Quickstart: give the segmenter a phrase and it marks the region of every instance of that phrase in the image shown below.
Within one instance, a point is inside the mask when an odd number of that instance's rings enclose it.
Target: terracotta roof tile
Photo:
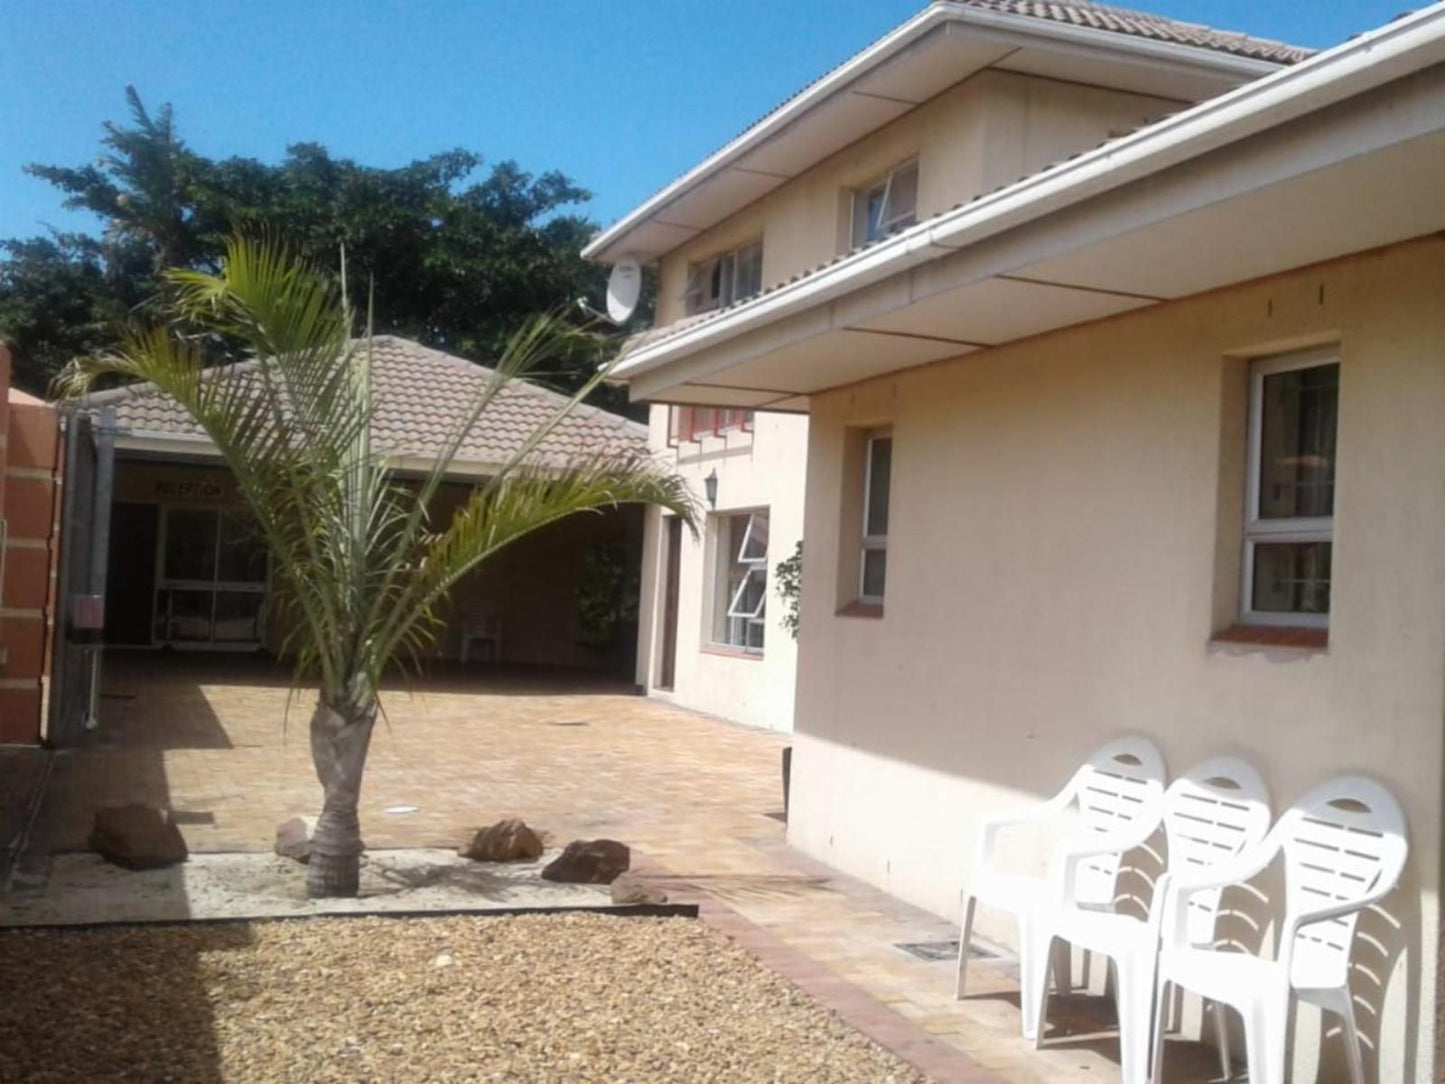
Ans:
[[[372,428],[376,450],[388,455],[430,457],[442,449],[450,431],[493,374],[491,369],[396,336],[375,336],[372,377],[377,406]],[[519,381],[509,384],[489,406],[475,430],[461,446],[459,460],[493,464],[509,458],[566,400],[564,396],[531,383]],[[540,465],[557,464],[579,454],[594,452],[646,453],[647,427],[605,410],[583,404],[575,408],[543,442],[531,460]],[[92,394],[87,403],[115,405],[119,426],[144,433],[187,436],[204,435],[179,407],[148,383]],[[252,361],[235,368],[254,368]]]
[[[1030,17],[1180,45],[1205,49],[1279,64],[1293,64],[1312,56],[1314,51],[1280,42],[1176,20],[1144,12],[1082,0],[955,0],[963,6],[1006,14]]]

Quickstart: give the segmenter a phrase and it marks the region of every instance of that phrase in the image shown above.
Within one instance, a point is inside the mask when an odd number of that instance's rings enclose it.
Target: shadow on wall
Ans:
[[[25,993],[0,999],[0,1078],[7,1081],[120,1079],[153,1081],[181,1080],[198,1084],[218,1084],[224,1079],[211,1001],[216,974],[225,971],[224,953],[253,944],[249,925],[238,924],[115,927],[100,929],[19,929],[0,932],[0,989]]]

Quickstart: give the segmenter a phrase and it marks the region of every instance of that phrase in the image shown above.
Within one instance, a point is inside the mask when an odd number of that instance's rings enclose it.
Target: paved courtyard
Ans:
[[[943,941],[956,936],[954,924],[901,903],[800,856],[786,847],[779,758],[787,736],[736,726],[633,695],[630,687],[576,677],[447,669],[412,691],[390,691],[373,743],[362,801],[363,836],[371,848],[456,846],[471,828],[505,816],[520,815],[560,844],[569,838],[607,836],[628,842],[675,898],[705,898],[724,927],[800,985],[917,1060],[940,1080],[1103,1081],[1117,1079],[1116,1044],[1102,997],[1063,997],[1049,1042],[1037,1053],[1018,1038],[1016,988],[1010,960],[981,960],[970,968],[973,996],[961,1003],[952,999],[953,963],[922,961],[898,949],[900,943]],[[211,656],[114,655],[108,662],[99,729],[83,747],[56,755],[32,850],[82,849],[94,808],[132,800],[170,805],[194,851],[267,850],[277,821],[320,804],[305,737],[310,699],[303,693],[289,703],[289,675],[264,661]],[[1169,1051],[1170,1080],[1206,1080],[1209,1062],[1195,1044],[1173,1043]]]

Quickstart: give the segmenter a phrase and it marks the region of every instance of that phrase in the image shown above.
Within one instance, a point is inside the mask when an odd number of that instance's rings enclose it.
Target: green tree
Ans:
[[[481,155],[457,148],[393,169],[377,169],[332,156],[318,143],[293,143],[279,165],[238,157],[213,160],[195,153],[181,140],[170,106],[149,112],[133,88],[127,88],[130,124],[106,123],[98,162],[75,168],[33,165],[27,170],[57,186],[69,207],[94,211],[104,222],[104,239],[81,246],[57,240],[43,262],[19,260],[15,246],[46,242],[11,242],[0,255],[0,334],[15,344],[17,384],[39,390],[72,355],[76,337],[91,345],[108,327],[79,336],[56,334],[81,310],[132,315],[160,297],[164,269],[216,270],[232,230],[260,228],[287,239],[300,256],[326,266],[344,245],[357,285],[375,284],[375,328],[480,361],[496,357],[527,314],[558,308],[584,296],[599,304],[606,272],[578,255],[596,226],[578,211],[591,195],[559,172],[532,175],[506,160],[483,172]],[[591,381],[596,351],[563,349],[547,359],[535,376],[563,390],[572,391]],[[626,397],[615,388],[594,386],[589,401],[620,410]],[[645,306],[633,326],[650,320]]]
[[[229,467],[264,536],[295,628],[287,645],[295,657],[297,681],[315,680],[320,688],[310,723],[311,752],[324,797],[306,880],[312,896],[355,895],[361,848],[358,799],[383,676],[396,659],[415,661],[440,624],[438,608],[461,577],[526,534],[570,515],[633,503],[658,503],[695,522],[685,482],[646,456],[589,455],[562,468],[533,466],[533,451],[606,372],[598,372],[443,524],[429,523],[427,511],[462,442],[508,381],[527,377],[553,355],[585,346],[586,336],[555,317],[534,318],[509,340],[485,389],[469,406],[422,484],[403,482],[370,447],[370,332],[355,340],[344,287],[274,242],[239,239],[229,242],[220,275],[174,269],[165,276],[177,291],[177,321],[127,332],[118,350],[71,364],[61,380],[66,392],[81,393],[102,376],[147,380],[181,405],[209,436]],[[253,360],[243,365],[206,368],[196,326],[242,341]]]

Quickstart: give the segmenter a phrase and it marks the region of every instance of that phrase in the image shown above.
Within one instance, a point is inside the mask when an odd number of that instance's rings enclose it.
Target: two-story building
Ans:
[[[937,4],[804,92],[596,238],[583,254],[606,263],[630,255],[656,264],[659,277],[656,329],[631,343],[634,351],[745,301],[763,290],[1066,155],[1077,152],[1303,57],[1305,51],[1236,35],[1206,34],[1142,15],[1101,30],[1015,15],[1016,3]],[[794,633],[785,621],[791,604],[775,590],[777,566],[795,555],[801,542],[807,437],[807,398],[729,380],[692,383],[682,394],[651,393],[650,446],[689,479],[710,513],[707,530],[695,537],[654,509],[646,526],[637,681],[654,696],[738,721],[780,729],[792,728],[797,655]],[[910,355],[921,340],[892,330],[863,329],[860,333],[890,336],[889,347]],[[941,345],[925,339],[925,356]]]
[[[1445,14],[1440,3],[1320,54],[1076,0],[940,0],[794,97],[595,239],[589,256],[657,263],[661,325],[632,348],[617,371],[637,399],[703,409],[806,412],[808,429],[790,844],[941,915],[956,915],[978,820],[990,810],[1052,793],[1092,748],[1125,731],[1151,736],[1175,773],[1221,752],[1249,758],[1266,777],[1278,812],[1323,778],[1354,771],[1382,780],[1407,810],[1411,851],[1403,881],[1356,938],[1353,986],[1372,1080],[1439,1079],[1435,1040],[1445,742]],[[1343,1065],[1341,1035],[1328,1018],[1302,1007],[1294,1029],[1295,1080]],[[705,551],[731,553],[734,511],[721,473]],[[1011,928],[995,920],[983,932],[1006,941]]]

